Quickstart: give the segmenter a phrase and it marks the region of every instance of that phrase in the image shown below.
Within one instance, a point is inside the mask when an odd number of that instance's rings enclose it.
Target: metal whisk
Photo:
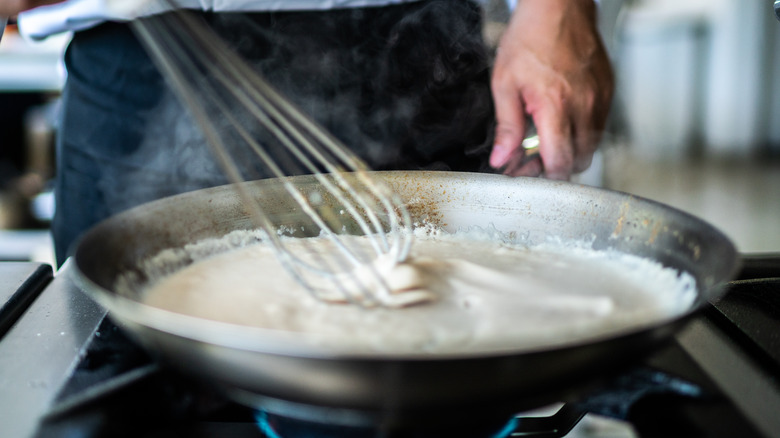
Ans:
[[[383,182],[374,178],[364,162],[282,96],[239,56],[234,53],[200,18],[183,11],[135,20],[134,29],[199,126],[225,174],[239,192],[256,226],[264,231],[264,236],[288,271],[319,300],[349,302],[364,306],[403,306],[430,300],[430,294],[422,289],[394,293],[386,281],[387,272],[407,257],[412,240],[409,215],[402,202]],[[262,199],[254,199],[242,183],[264,177],[278,177],[287,191],[311,222],[314,232],[329,242],[325,248],[306,239],[283,237],[264,211]],[[288,181],[289,176],[302,173],[314,174],[319,190],[305,192]],[[357,240],[344,233],[366,236]]]

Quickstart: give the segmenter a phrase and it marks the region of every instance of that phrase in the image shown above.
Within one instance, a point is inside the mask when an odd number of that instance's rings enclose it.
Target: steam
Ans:
[[[478,171],[487,169],[486,159],[491,141],[493,110],[489,87],[489,57],[481,36],[481,12],[478,5],[465,1],[434,0],[390,7],[310,12],[202,14],[211,28],[234,48],[283,94],[354,151],[374,169],[444,169]],[[127,170],[100,182],[112,213],[164,196],[227,183],[194,120],[167,86],[161,93],[157,105],[148,110],[140,144],[129,159]],[[226,125],[218,111],[211,111],[218,126]],[[264,170],[253,168],[252,177],[268,177]],[[275,147],[270,139],[264,139],[271,149]]]

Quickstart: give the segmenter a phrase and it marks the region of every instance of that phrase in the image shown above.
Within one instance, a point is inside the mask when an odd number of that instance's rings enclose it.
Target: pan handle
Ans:
[[[535,124],[530,117],[526,117],[526,132],[524,140],[521,142],[525,152],[522,160],[518,167],[520,167],[533,160],[541,160],[540,151],[539,153],[540,139]]]
[[[741,254],[741,269],[736,280],[742,280],[766,278],[780,278],[780,253],[750,253],[748,254]]]

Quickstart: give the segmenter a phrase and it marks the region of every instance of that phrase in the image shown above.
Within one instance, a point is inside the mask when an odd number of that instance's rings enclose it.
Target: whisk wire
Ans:
[[[363,173],[368,168],[360,161],[355,159],[326,132],[316,126],[307,117],[291,106],[271,87],[251,72],[240,71],[248,67],[232,58],[227,51],[219,51],[219,61],[235,72],[235,77],[245,82],[238,85],[247,93],[239,92],[239,88],[230,88],[238,99],[242,101],[263,124],[277,136],[294,156],[304,163],[306,169],[317,177],[327,188],[358,222],[365,234],[375,233],[379,239],[371,239],[372,244],[382,243],[382,248],[375,247],[376,254],[381,254],[390,250],[381,222],[371,206],[356,188],[339,174],[345,170],[361,173],[358,176],[363,184],[371,185],[374,190],[378,189],[370,178],[366,178]],[[360,219],[360,213],[344,198],[343,193],[358,194],[354,199],[368,217],[373,228]],[[324,177],[318,168],[306,153],[314,157],[315,162],[325,165],[325,170],[335,176],[335,181],[343,190],[337,190],[329,179]],[[269,166],[276,166],[255,142],[249,143]],[[307,138],[307,134],[313,136],[315,141],[326,147],[325,152],[317,147],[315,142]],[[336,156],[343,167],[333,165],[334,160],[325,154]],[[278,169],[275,174],[281,178],[285,174]],[[322,228],[333,232],[322,223],[318,223]],[[382,208],[394,208],[388,204]],[[227,78],[221,77],[220,80],[227,82]],[[297,145],[303,145],[303,150]],[[390,219],[396,218],[391,214]],[[395,227],[400,224],[391,224]],[[300,194],[294,189],[295,194]]]
[[[245,204],[254,223],[261,229],[283,265],[296,279],[319,299],[332,292],[323,292],[319,284],[323,279],[331,281],[341,299],[363,305],[388,304],[391,300],[391,290],[373,262],[382,257],[396,263],[406,258],[411,244],[410,217],[399,198],[387,186],[370,177],[367,165],[328,133],[284,98],[255,71],[208,30],[205,24],[182,12],[135,21],[135,29],[200,127],[219,164]],[[259,200],[252,197],[242,182],[247,181],[242,172],[252,173],[252,165],[242,171],[228,146],[231,140],[241,140],[275,178],[279,178],[285,189],[320,232],[334,245],[341,257],[327,256],[310,247],[304,255],[293,253],[279,236],[277,228],[265,212]],[[362,246],[349,245],[339,236],[345,232],[346,222],[355,225],[361,234],[368,236],[372,254],[368,254]],[[288,177],[300,173],[311,173],[323,190],[307,195],[291,183]],[[262,144],[250,129],[255,125],[263,127],[290,157],[279,151],[272,155],[268,146]],[[355,268],[365,268],[372,278],[368,279],[357,276],[342,277]],[[210,110],[215,111],[231,128],[228,133],[217,125]],[[322,207],[332,201],[338,210]],[[251,123],[241,123],[242,113]],[[279,161],[286,163],[288,169],[283,169]]]

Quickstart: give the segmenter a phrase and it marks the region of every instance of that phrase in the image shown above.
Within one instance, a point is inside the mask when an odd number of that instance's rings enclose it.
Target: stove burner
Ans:
[[[620,376],[593,395],[576,404],[583,410],[616,419],[627,419],[633,406],[646,397],[670,395],[693,398],[700,398],[704,396],[703,388],[685,380],[668,374],[658,370],[641,367],[628,372]]]
[[[262,410],[258,411],[255,416],[259,427],[266,438],[422,438],[435,437],[450,438],[503,438],[525,436],[531,436],[539,438],[557,438],[566,436],[587,413],[579,407],[572,404],[565,404],[551,416],[518,416],[508,419],[487,419],[471,423],[464,423],[463,418],[453,418],[448,424],[439,424],[420,427],[389,427],[385,425],[371,426],[346,426],[341,424],[323,423],[292,418]]]
[[[387,430],[381,426],[377,428],[371,427],[363,427],[316,423],[277,415],[264,411],[259,411],[256,415],[258,424],[262,432],[269,438],[391,438],[395,437],[424,438],[435,436],[451,438],[505,438],[511,436],[516,430],[520,420],[516,418],[476,425],[461,425],[455,418],[451,424],[438,426],[432,429],[424,428],[412,430],[406,429],[399,429]]]

